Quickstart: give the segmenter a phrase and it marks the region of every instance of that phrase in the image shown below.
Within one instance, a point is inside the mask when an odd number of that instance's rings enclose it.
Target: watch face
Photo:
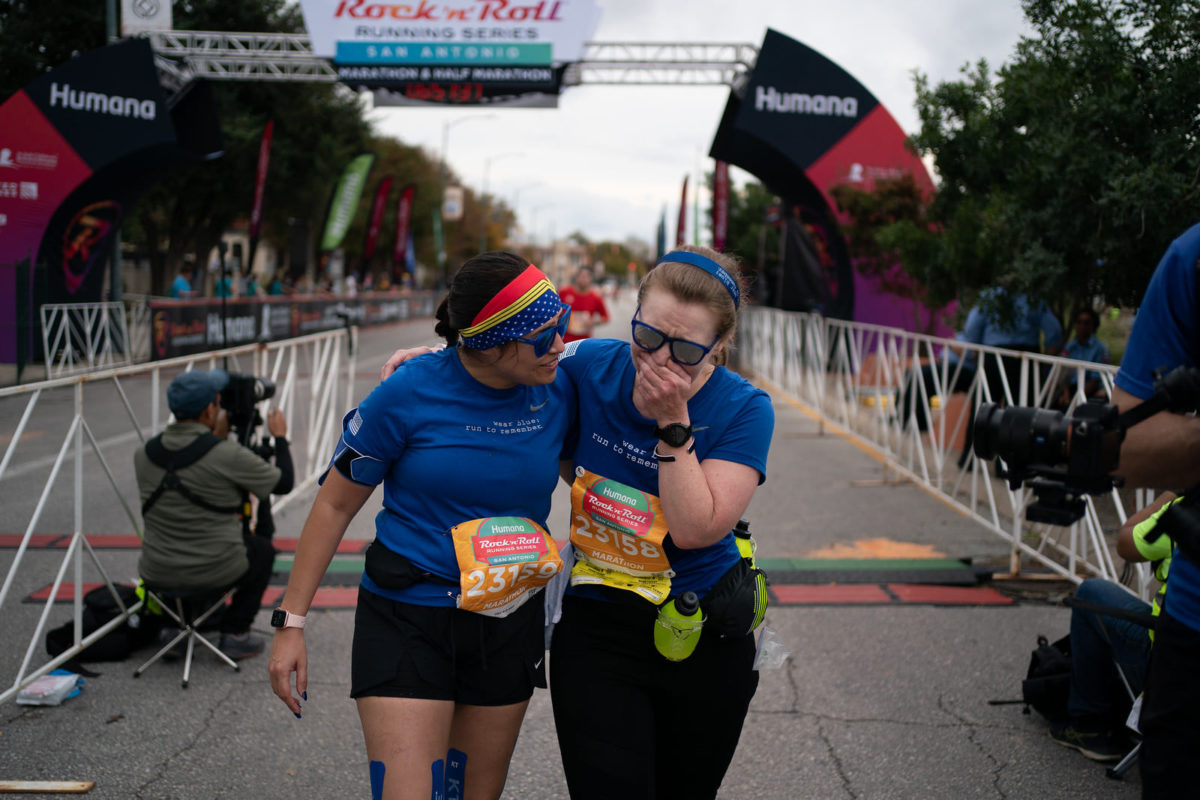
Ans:
[[[689,440],[692,434],[691,428],[680,423],[672,423],[664,428],[656,430],[656,433],[661,440],[671,447],[681,447]]]
[[[286,612],[282,609],[275,609],[272,613],[270,621],[271,626],[275,628],[283,628],[286,621]]]

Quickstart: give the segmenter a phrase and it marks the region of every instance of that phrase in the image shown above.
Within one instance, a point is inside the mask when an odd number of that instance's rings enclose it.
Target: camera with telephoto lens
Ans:
[[[1181,366],[1162,378],[1157,373],[1153,396],[1123,414],[1114,404],[1093,400],[1077,407],[1071,415],[1034,407],[1001,407],[995,404],[982,404],[974,418],[974,452],[981,460],[1002,459],[1005,467],[997,472],[1014,490],[1027,483],[1036,499],[1025,508],[1028,521],[1067,526],[1082,517],[1086,508],[1084,495],[1097,495],[1123,485],[1123,479],[1111,473],[1118,467],[1121,446],[1128,428],[1165,409],[1177,413],[1195,413],[1200,407],[1200,369]]]
[[[250,447],[267,460],[273,455],[273,449],[266,443],[256,446],[251,444],[255,427],[264,421],[257,408],[257,404],[274,396],[275,392],[275,383],[268,379],[239,373],[230,373],[228,385],[221,391],[221,406],[226,412],[229,419],[231,429],[235,431],[239,442]]]
[[[1026,509],[1027,520],[1067,526],[1083,515],[1085,508],[1084,494],[1100,494],[1121,484],[1121,479],[1109,474],[1117,467],[1120,447],[1126,430],[1120,425],[1118,407],[1109,403],[1090,401],[1076,408],[1074,415],[1039,408],[1021,407],[1003,408],[995,404],[982,404],[974,420],[974,451],[979,458],[987,460],[998,457],[1003,460],[1006,469],[1000,474],[1014,490],[1027,481],[1036,498]]]

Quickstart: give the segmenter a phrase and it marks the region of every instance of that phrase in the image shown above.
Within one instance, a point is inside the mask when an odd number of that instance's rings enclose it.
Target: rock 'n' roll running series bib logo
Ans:
[[[545,535],[526,519],[508,517],[488,519],[482,522],[472,538],[472,549],[476,561],[488,565],[502,565],[540,560],[548,551]]]
[[[628,534],[643,537],[651,530],[655,521],[655,513],[651,505],[649,497],[643,492],[613,480],[601,479],[592,484],[586,491],[583,498],[583,509],[599,523]]]

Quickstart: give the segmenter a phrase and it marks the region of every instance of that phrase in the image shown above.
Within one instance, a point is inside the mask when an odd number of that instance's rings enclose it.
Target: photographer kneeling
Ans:
[[[283,414],[276,408],[268,415],[267,428],[275,440],[275,467],[252,449],[224,438],[226,426],[219,395],[231,381],[225,370],[189,371],[176,377],[167,388],[167,403],[177,420],[133,455],[140,495],[145,529],[138,572],[146,582],[191,590],[222,590],[235,585],[232,602],[221,618],[219,648],[233,660],[259,655],[264,647],[263,638],[249,632],[272,573],[275,551],[269,539],[249,534],[249,493],[266,503],[272,493],[282,494],[292,490],[293,470]]]

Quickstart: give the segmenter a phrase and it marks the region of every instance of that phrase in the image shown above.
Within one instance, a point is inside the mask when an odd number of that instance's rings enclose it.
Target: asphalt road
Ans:
[[[988,706],[987,700],[1016,698],[1037,634],[1058,637],[1067,631],[1069,612],[1049,601],[1060,586],[1020,593],[999,587],[1019,600],[1008,606],[930,605],[772,605],[766,622],[792,654],[782,669],[765,670],[720,798],[914,798],[1136,798],[1140,791],[1136,767],[1122,783],[1107,780],[1101,767],[1052,742],[1040,717],[1022,714],[1020,706]],[[0,704],[0,780],[92,780],[91,798],[333,798],[370,796],[366,760],[354,705],[348,697],[351,610],[315,611],[308,633],[312,673],[303,718],[296,720],[268,690],[264,658],[248,660],[238,674],[203,653],[196,660],[190,689],[180,690],[178,666],[158,664],[136,681],[130,676],[138,661],[94,665],[103,675],[89,679],[80,695],[52,708]],[[923,546],[951,557],[1002,564],[1006,551],[1001,540],[912,485],[853,485],[881,477],[880,463],[870,454],[831,434],[820,435],[812,417],[785,396],[774,397],[777,423],[766,480],[748,512],[763,557],[802,557],[822,548],[868,539]],[[538,692],[531,704],[510,770],[505,798],[566,798],[547,692]],[[363,395],[374,382],[375,368],[395,346],[432,342],[432,323],[427,320],[363,331],[358,385]],[[42,606],[9,600],[0,617],[0,675],[12,675],[21,660]],[[0,482],[0,532],[21,532],[48,470],[42,467]],[[128,533],[129,523],[96,459],[84,480],[101,498],[87,507],[85,530],[100,533]],[[135,445],[115,392],[109,427],[96,434],[125,494],[132,495],[129,458]],[[37,419],[40,445],[18,467],[44,460],[61,442],[72,409],[66,401]],[[62,553],[31,549],[13,591],[23,595],[52,580]],[[134,575],[136,550],[101,551],[104,567],[120,580]],[[68,502],[51,502],[39,530],[70,531],[74,513]],[[303,498],[278,516],[279,536],[297,536],[309,503]],[[347,536],[371,539],[370,514],[363,513]],[[566,492],[558,492],[550,521],[565,519]],[[0,408],[6,434],[14,427],[11,405]],[[0,567],[6,571],[15,551],[0,548]],[[53,609],[51,624],[67,619],[64,606]],[[604,331],[624,338],[625,321]]]

